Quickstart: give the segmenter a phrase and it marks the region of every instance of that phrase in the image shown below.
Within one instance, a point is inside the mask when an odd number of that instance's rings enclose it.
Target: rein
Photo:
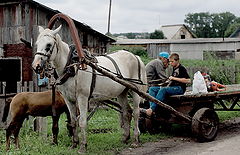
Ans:
[[[50,35],[43,35],[46,36],[53,38],[55,41],[54,40],[54,45],[52,47],[49,51],[46,52],[48,53],[36,52],[35,55],[39,55],[47,57],[49,59],[53,52],[55,46],[56,46],[57,52],[58,54],[58,50],[59,50],[57,46],[57,42],[56,38]]]

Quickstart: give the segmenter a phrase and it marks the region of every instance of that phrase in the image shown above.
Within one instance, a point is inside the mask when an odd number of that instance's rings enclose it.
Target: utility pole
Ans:
[[[111,10],[111,6],[112,0],[110,0],[109,9],[108,23],[108,26],[107,35],[110,35],[110,22]]]

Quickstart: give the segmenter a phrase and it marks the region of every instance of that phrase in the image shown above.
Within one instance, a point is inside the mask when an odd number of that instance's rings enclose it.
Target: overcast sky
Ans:
[[[162,25],[183,24],[186,14],[191,13],[207,12],[212,13],[230,12],[240,18],[240,0],[112,0],[111,23],[110,27],[110,31],[113,35],[114,33],[139,32],[152,32],[157,29]],[[100,32],[105,34],[107,31],[107,25],[109,5],[110,0],[35,0],[38,2],[53,9],[57,10],[69,16],[74,19],[86,24],[90,26],[94,29]]]

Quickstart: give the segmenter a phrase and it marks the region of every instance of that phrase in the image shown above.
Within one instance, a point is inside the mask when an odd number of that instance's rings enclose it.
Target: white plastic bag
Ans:
[[[207,89],[205,81],[200,71],[197,71],[194,75],[193,83],[192,88],[192,94],[202,93],[206,93],[208,92]]]

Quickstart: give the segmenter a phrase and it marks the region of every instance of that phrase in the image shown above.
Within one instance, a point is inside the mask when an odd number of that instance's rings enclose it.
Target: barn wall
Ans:
[[[153,58],[157,58],[159,53],[160,52],[164,51],[166,52],[170,52],[170,44],[148,44],[147,48],[148,56]]]
[[[32,49],[27,47],[24,43],[19,43],[21,44],[5,44],[4,47],[4,51],[7,51],[5,52],[4,53],[4,57],[21,57],[22,59],[22,80],[25,81],[32,81],[32,70],[30,66],[32,62]]]
[[[236,59],[238,55],[235,55],[236,51],[237,53],[236,49],[240,49],[240,43],[238,42],[221,42],[217,43],[205,43],[183,44],[171,44],[170,49],[171,52],[178,52],[182,59],[198,59],[202,60],[204,59],[203,55],[204,51],[214,51],[218,53],[221,59],[225,59],[229,58]],[[225,56],[228,55],[228,57]]]
[[[193,38],[192,34],[183,26],[182,26],[173,37],[173,38],[170,39],[182,39],[181,36],[182,35],[183,35],[185,36],[184,40],[185,39]]]
[[[1,17],[0,26],[0,48],[4,44],[14,44],[21,43],[20,38],[23,38],[28,41],[34,44],[37,38],[38,32],[38,24],[46,28],[49,21],[52,16],[57,13],[52,11],[45,8],[29,2],[30,3],[23,3],[19,4],[19,3],[4,5],[0,3],[0,19]],[[84,47],[95,53],[105,53],[109,45],[107,37],[96,32],[86,25],[87,26],[83,26],[82,24],[75,22],[77,28],[79,33],[81,43],[85,45]],[[63,28],[60,34],[64,41],[69,44],[73,44],[71,37],[67,24],[62,21],[58,22],[60,23],[56,23],[56,25],[63,24]]]
[[[32,70],[30,66],[33,59],[33,55],[36,50],[35,44],[37,37],[39,33],[38,28],[39,25],[46,28],[51,17],[59,12],[54,10],[53,10],[33,1],[19,0],[21,1],[0,2],[0,57],[18,57],[22,58],[22,63],[23,67],[22,74],[22,81],[29,81],[33,80],[35,85],[36,81],[36,75],[32,74]],[[106,52],[109,46],[110,42],[110,38],[102,34],[79,22],[74,21],[79,34],[80,40],[83,46],[83,48],[87,49],[93,53],[102,54]],[[61,24],[62,24],[62,29],[59,34],[62,38],[62,40],[69,44],[73,44],[68,26],[65,21],[61,20],[55,23],[55,28]],[[22,42],[21,37],[34,47],[31,49],[26,48]]]

